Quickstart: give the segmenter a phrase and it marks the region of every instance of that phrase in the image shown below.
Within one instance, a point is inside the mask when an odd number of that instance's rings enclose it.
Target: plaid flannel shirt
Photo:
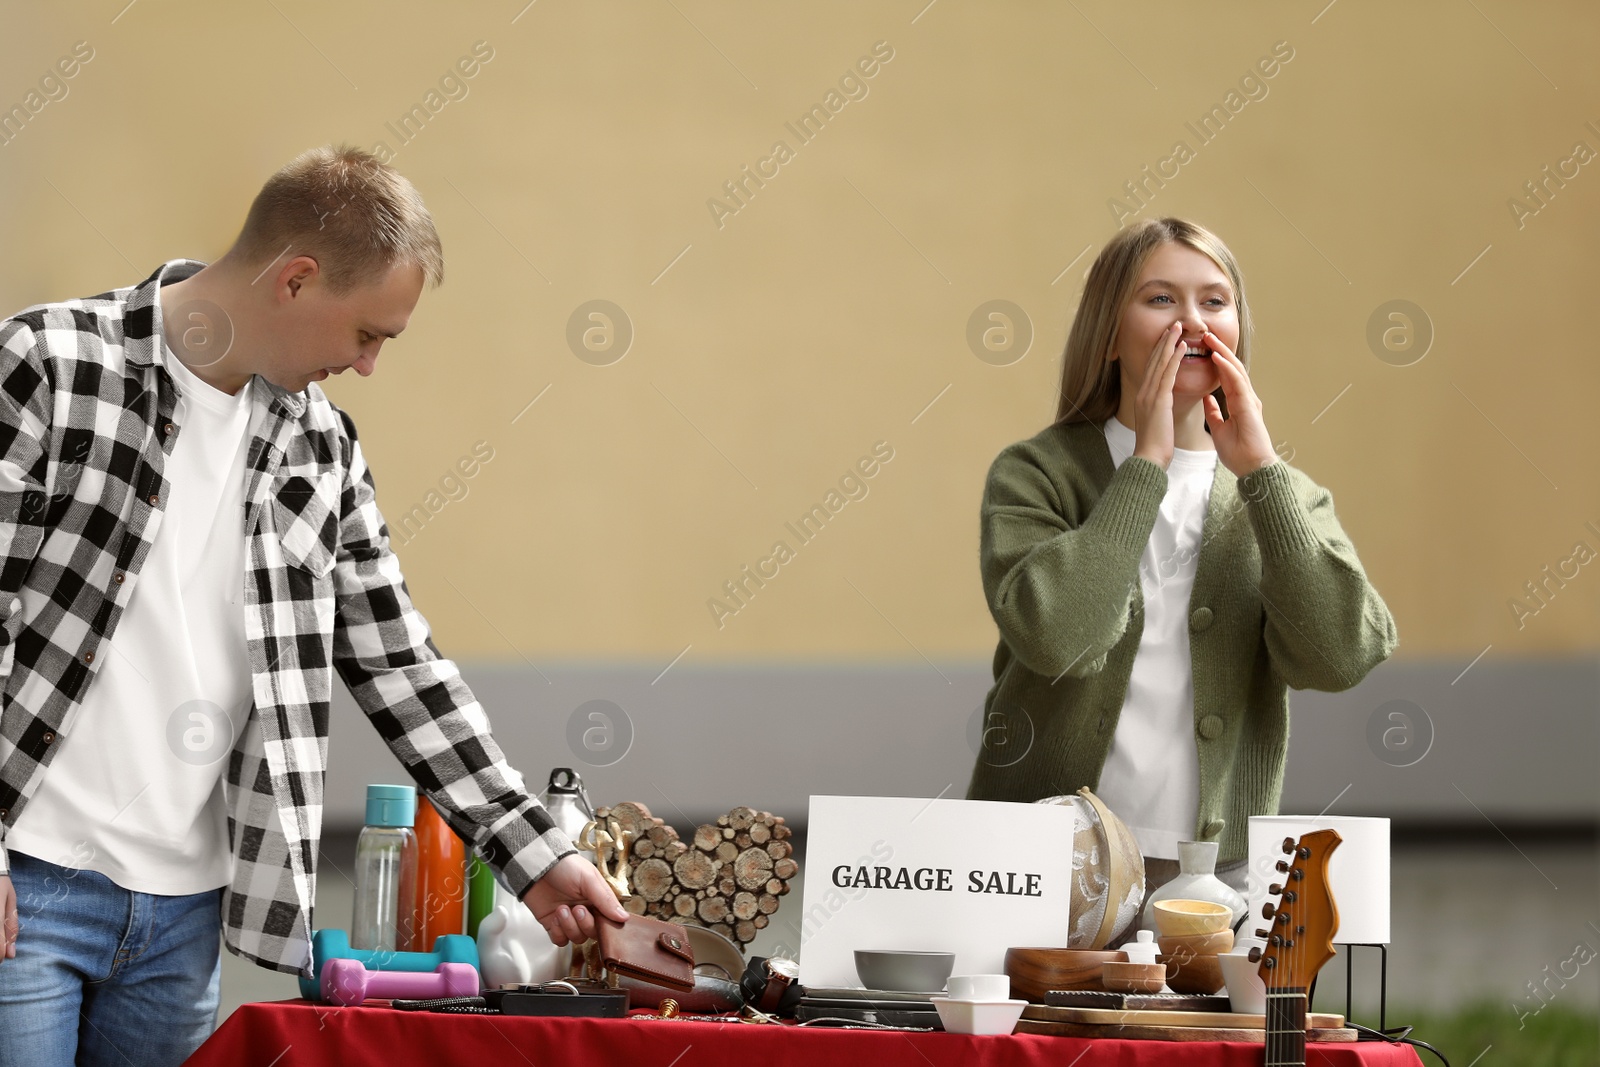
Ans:
[[[310,974],[310,917],[322,819],[332,667],[402,764],[456,832],[477,848],[507,889],[519,895],[573,848],[498,749],[485,714],[451,661],[442,657],[408,595],[352,421],[314,384],[295,394],[257,377],[255,402],[269,408],[246,457],[244,607],[254,706],[229,755],[223,784],[235,872],[220,904],[225,940],[235,953],[277,970]],[[86,298],[34,306],[0,322],[0,725],[0,873],[4,873],[4,830],[16,820],[66,738],[163,520],[164,462],[181,430],[173,421],[178,392],[166,368],[158,285],[191,276],[205,264],[174,259],[138,285]]]

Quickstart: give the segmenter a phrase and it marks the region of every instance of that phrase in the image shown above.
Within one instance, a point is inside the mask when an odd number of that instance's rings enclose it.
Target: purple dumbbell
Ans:
[[[478,971],[468,964],[442,963],[432,972],[370,971],[359,961],[351,959],[331,959],[324,964],[321,977],[321,995],[324,1002],[341,1005],[356,1005],[367,999],[467,997],[478,995],[480,989]]]

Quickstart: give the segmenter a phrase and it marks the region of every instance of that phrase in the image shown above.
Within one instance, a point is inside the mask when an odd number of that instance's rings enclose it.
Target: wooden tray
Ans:
[[[1265,1015],[1224,1012],[1125,1010],[1030,1005],[1023,1010],[1023,1020],[1096,1025],[1147,1026],[1252,1030],[1265,1032]],[[1344,1017],[1336,1014],[1307,1012],[1308,1029],[1336,1029],[1344,1027]]]
[[[1223,1028],[1184,1026],[1094,1024],[1037,1020],[1024,1018],[1016,1026],[1015,1033],[1089,1038],[1096,1039],[1112,1038],[1141,1040],[1235,1042],[1265,1044],[1265,1029]],[[1356,1042],[1358,1033],[1352,1028],[1314,1028],[1307,1031],[1307,1042]]]

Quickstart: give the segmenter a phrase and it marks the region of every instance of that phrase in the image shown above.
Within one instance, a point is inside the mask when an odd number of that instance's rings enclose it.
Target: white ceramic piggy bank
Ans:
[[[546,932],[526,906],[497,884],[495,888],[495,905],[491,913],[482,919],[477,936],[482,980],[485,988],[494,989],[509,984],[537,984],[567,977],[571,956],[571,947],[557,947],[550,940]]]

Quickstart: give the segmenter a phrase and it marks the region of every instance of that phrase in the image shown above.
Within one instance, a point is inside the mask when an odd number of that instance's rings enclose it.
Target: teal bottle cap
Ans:
[[[410,828],[414,826],[417,794],[414,786],[371,784],[367,787],[365,821],[366,825],[376,827],[401,827]]]

